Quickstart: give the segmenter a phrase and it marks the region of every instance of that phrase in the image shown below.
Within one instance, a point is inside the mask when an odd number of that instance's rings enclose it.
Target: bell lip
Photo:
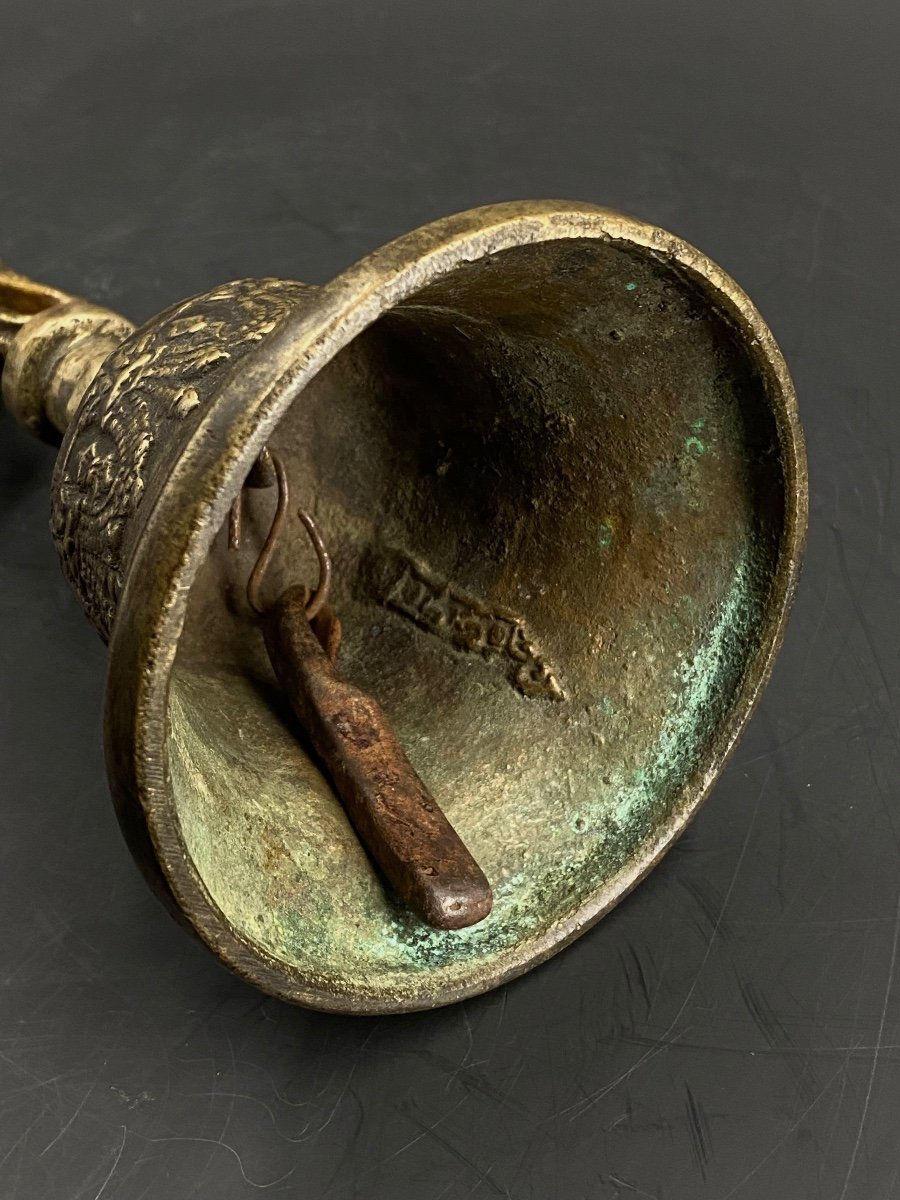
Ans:
[[[134,556],[111,636],[104,737],[111,790],[131,849],[154,888],[226,965],[247,981],[273,996],[320,1010],[349,1014],[383,1014],[426,1010],[453,1003],[498,987],[556,954],[599,921],[645,877],[677,839],[702,804],[747,723],[772,672],[798,582],[808,514],[807,466],[795,392],[782,354],[758,310],[728,274],[687,242],[647,222],[589,203],[548,200],[504,202],[476,208],[432,222],[374,251],[318,290],[310,302],[244,358],[216,394],[155,505]],[[236,931],[208,893],[186,852],[168,785],[166,730],[169,679],[185,617],[190,584],[254,459],[298,394],[334,355],[389,308],[462,263],[517,246],[573,238],[591,238],[634,245],[675,264],[735,324],[760,371],[765,395],[776,422],[786,498],[778,561],[755,653],[750,659],[729,716],[720,727],[705,765],[684,783],[686,799],[628,865],[550,929],[496,957],[487,968],[474,958],[466,982],[431,992],[417,984],[397,995],[338,992],[251,944]]]

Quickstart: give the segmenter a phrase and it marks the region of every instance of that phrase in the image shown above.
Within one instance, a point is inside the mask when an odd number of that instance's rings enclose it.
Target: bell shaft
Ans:
[[[335,654],[337,637],[329,637],[329,610],[323,610],[312,625],[305,615],[309,592],[303,587],[291,587],[266,613],[262,621],[266,646],[281,687],[329,775],[360,838],[399,895],[431,924],[442,929],[460,929],[484,919],[492,908],[492,894],[488,880],[411,765],[377,701],[340,677],[320,638]]]
[[[35,315],[53,306],[70,301],[72,297],[59,290],[32,280],[11,270],[0,263],[0,357],[5,355],[18,331]]]
[[[69,296],[57,290],[32,281],[0,266],[0,356],[3,360],[2,393],[6,405],[22,424],[43,440],[58,443],[103,362],[135,328],[132,323],[112,311]]]

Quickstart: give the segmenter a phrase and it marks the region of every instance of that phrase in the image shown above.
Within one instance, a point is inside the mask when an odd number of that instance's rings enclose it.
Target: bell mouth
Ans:
[[[166,885],[199,932],[228,963],[274,994],[326,1009],[374,1012],[427,1008],[485,990],[546,957],[594,922],[644,875],[683,828],[713,781],[767,676],[794,585],[804,522],[805,480],[793,391],[772,337],[739,289],[705,258],[669,235],[606,211],[572,206],[524,205],[482,209],[403,238],[319,292],[222,390],[189,474],[173,479],[146,531],[127,588],[133,593],[140,560],[161,562],[163,581],[143,609],[125,599],[112,642],[111,742],[131,699],[135,768],[116,758],[119,777],[137,792]],[[418,771],[486,873],[494,891],[494,912],[477,926],[449,932],[430,928],[392,896],[368,858],[278,690],[242,588],[272,517],[271,493],[250,492],[242,549],[229,552],[221,520],[263,441],[286,463],[294,500],[314,512],[335,560],[333,603],[344,625],[341,672],[379,700]],[[266,588],[315,581],[314,564],[299,521],[281,542]],[[168,630],[175,653],[156,651],[146,624]],[[172,550],[172,516],[184,540]]]

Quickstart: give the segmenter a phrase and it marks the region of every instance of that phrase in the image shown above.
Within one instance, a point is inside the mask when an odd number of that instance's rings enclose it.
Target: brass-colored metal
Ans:
[[[48,308],[69,302],[73,298],[59,290],[36,282],[11,270],[0,263],[0,356],[5,355],[13,339],[22,327],[38,314]]]
[[[38,310],[27,320],[24,315],[17,332],[11,320],[7,326],[8,342],[0,347],[5,359],[3,374],[3,395],[8,407],[34,434],[51,443],[58,443],[77,410],[88,386],[109,354],[135,329],[132,323],[110,311],[83,301],[62,298],[60,302]],[[22,298],[29,297],[35,302],[47,292],[36,284],[30,292],[22,282]],[[4,314],[0,310],[0,332],[3,328]]]
[[[706,795],[767,680],[797,581],[806,517],[805,459],[793,388],[772,334],[740,288],[704,255],[661,229],[593,205],[550,201],[494,205],[436,222],[379,250],[320,289],[271,280],[230,283],[174,307],[124,338],[98,368],[87,335],[77,371],[23,327],[9,340],[3,394],[31,429],[47,434],[67,423],[52,487],[52,526],[66,574],[111,651],[105,735],[111,784],[125,832],[148,877],[176,911],[231,968],[275,995],[324,1009],[382,1013],[435,1006],[486,990],[532,967],[585,931],[632,888],[671,845]],[[242,587],[267,533],[272,502],[264,490],[245,493],[240,550],[228,551],[227,515],[265,446],[280,454],[297,494],[313,499],[335,561],[334,604],[343,618],[342,672],[350,685],[378,698],[408,756],[495,887],[493,912],[464,930],[432,930],[392,896],[371,867],[329,783],[299,742]],[[315,569],[303,528],[290,521],[266,576],[273,596]],[[21,382],[46,379],[46,393]]]

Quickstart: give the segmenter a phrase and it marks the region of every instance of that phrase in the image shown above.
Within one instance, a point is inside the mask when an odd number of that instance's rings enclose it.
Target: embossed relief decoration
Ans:
[[[134,333],[109,357],[88,390],[64,442],[55,470],[51,506],[51,528],[66,576],[78,594],[85,611],[105,640],[110,635],[138,523],[135,518],[146,495],[158,491],[232,363],[268,334],[310,291],[305,285],[273,280],[240,280],[176,305]]]

